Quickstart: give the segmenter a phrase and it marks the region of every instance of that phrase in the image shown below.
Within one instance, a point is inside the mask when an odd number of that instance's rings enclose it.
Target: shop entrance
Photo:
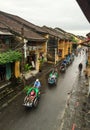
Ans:
[[[36,56],[35,51],[30,51],[29,56],[27,56],[27,63],[31,66],[33,67],[31,68],[32,70],[36,68]]]

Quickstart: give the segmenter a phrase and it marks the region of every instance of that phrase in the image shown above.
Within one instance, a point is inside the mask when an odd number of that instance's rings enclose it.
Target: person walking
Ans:
[[[81,63],[80,62],[78,66],[79,72],[80,76],[83,68],[83,64]]]

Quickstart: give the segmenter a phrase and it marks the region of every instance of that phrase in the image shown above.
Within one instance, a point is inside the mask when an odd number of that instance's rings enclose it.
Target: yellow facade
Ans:
[[[58,61],[59,61],[64,58],[64,42],[65,41],[61,40],[59,41],[58,42]]]
[[[61,39],[58,43],[58,55],[57,53],[58,57],[57,60],[60,61],[60,60],[65,58],[65,56],[72,52],[72,43],[68,41],[62,40]],[[59,54],[59,50],[60,52],[62,54]]]
[[[55,53],[55,64],[59,61],[65,58],[65,56],[72,52],[72,43],[70,41],[62,40],[58,40],[58,48],[56,48]],[[37,43],[37,49],[36,51],[35,49],[36,57],[37,55],[36,64],[36,70],[38,70],[39,71],[41,67],[41,61],[40,63],[41,57],[41,53],[43,55],[44,59],[44,61],[47,61],[47,41],[43,43]],[[49,35],[44,36],[48,39],[49,37]],[[39,47],[40,45],[40,48],[38,48]]]

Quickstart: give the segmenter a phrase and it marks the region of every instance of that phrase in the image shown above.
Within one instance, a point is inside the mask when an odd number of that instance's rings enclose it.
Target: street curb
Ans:
[[[59,129],[57,130],[62,130],[63,129],[64,121],[64,116],[66,111],[67,105],[66,105],[64,110],[61,116],[61,124]]]

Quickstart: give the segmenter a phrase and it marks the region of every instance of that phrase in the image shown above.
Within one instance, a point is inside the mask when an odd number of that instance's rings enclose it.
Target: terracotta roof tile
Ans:
[[[40,27],[31,23],[32,22],[29,22],[22,18],[18,16],[10,14],[3,12],[0,11],[0,13],[4,14],[3,15],[8,17],[8,18],[13,20],[20,24],[29,28],[37,32],[46,34],[46,31],[44,30]]]
[[[60,39],[64,39],[65,37],[65,36],[56,30],[50,27],[45,26],[41,27],[51,35],[59,38]]]
[[[2,13],[0,10],[0,27],[5,28],[5,27],[9,30],[18,34],[22,36],[22,27],[23,29],[23,36],[29,40],[32,40],[35,41],[33,40],[38,41],[45,41],[45,38],[37,33],[36,33],[27,27],[16,20],[12,19],[9,17],[8,17],[6,13]]]

